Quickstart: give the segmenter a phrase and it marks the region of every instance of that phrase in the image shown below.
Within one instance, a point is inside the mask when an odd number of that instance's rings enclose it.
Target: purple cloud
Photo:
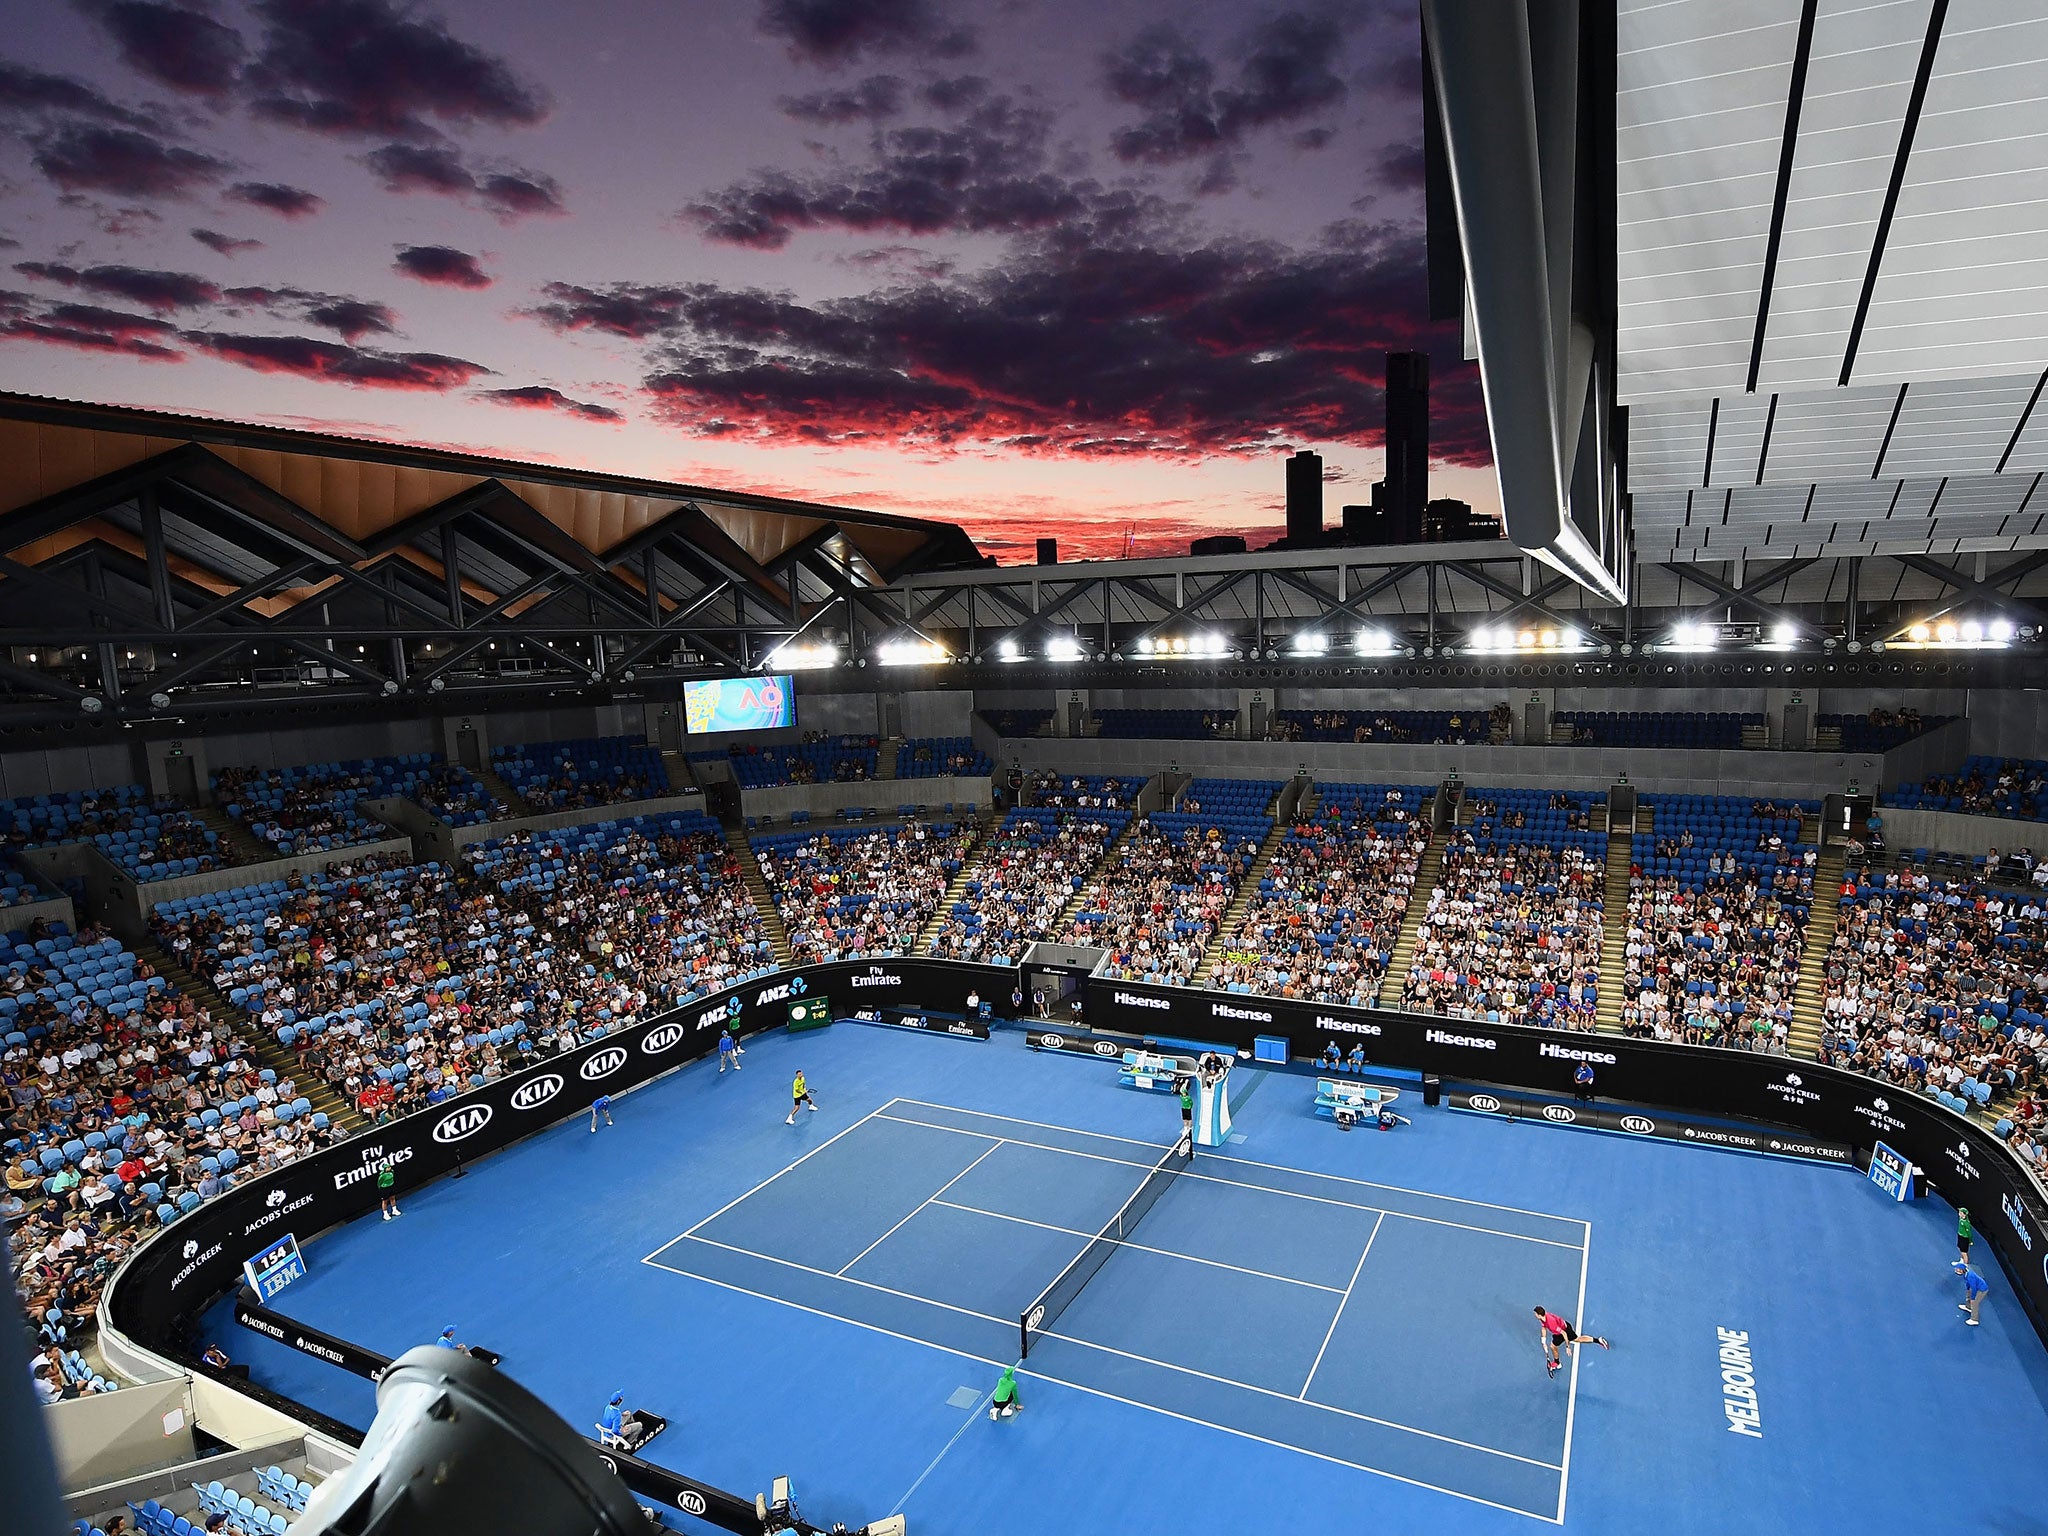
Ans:
[[[504,222],[536,214],[559,214],[565,211],[558,182],[544,174],[525,170],[492,172],[479,175],[471,171],[452,148],[392,142],[366,155],[364,161],[388,191],[396,193],[424,192],[464,199],[475,197]]]
[[[180,336],[187,344],[212,357],[253,371],[363,387],[442,393],[465,386],[491,370],[465,359],[425,352],[391,353],[308,338],[251,335],[208,331],[186,331]]]
[[[352,343],[370,334],[393,334],[396,329],[396,316],[388,306],[371,301],[288,286],[250,286],[228,288],[220,297],[231,313],[253,308],[281,318],[298,317],[336,333]]]
[[[39,172],[54,185],[67,192],[97,192],[121,197],[185,199],[217,183],[230,168],[227,162],[202,152],[165,142],[161,137],[126,128],[73,121],[34,138],[32,160]]]
[[[549,104],[543,92],[504,62],[455,37],[443,23],[377,0],[257,0],[254,10],[266,26],[260,52],[247,74],[255,95],[253,110],[260,116],[319,133],[423,140],[433,135],[429,118],[447,126],[533,126],[546,118]]]
[[[199,10],[154,0],[81,0],[80,8],[106,31],[118,46],[124,64],[149,78],[178,91],[217,99],[227,97],[237,80],[246,52],[241,33]]]
[[[758,25],[765,34],[783,39],[792,58],[834,68],[867,54],[907,54],[922,58],[957,58],[975,51],[976,39],[972,28],[949,23],[944,8],[926,0],[766,0]]]
[[[228,199],[264,209],[290,220],[311,216],[325,205],[325,200],[312,192],[286,184],[269,182],[240,182],[228,188],[224,195]]]
[[[623,420],[621,413],[603,405],[573,400],[551,386],[532,385],[520,387],[478,391],[476,397],[504,405],[529,409],[556,411],[584,420],[613,423]]]
[[[56,112],[70,113],[134,128],[154,127],[150,118],[119,105],[92,86],[66,76],[51,74],[0,58],[0,113],[15,117]]]
[[[491,287],[493,279],[481,269],[476,257],[460,250],[444,246],[400,247],[393,263],[394,270],[423,283],[474,290]]]
[[[867,78],[850,87],[779,98],[777,104],[784,114],[796,120],[829,125],[866,121],[879,122],[899,115],[902,110],[905,86],[901,79],[888,75],[875,75]]]
[[[719,190],[684,210],[709,240],[761,249],[780,249],[799,231],[821,228],[928,235],[941,232],[1018,233],[1077,218],[1089,209],[1096,189],[1092,183],[1074,183],[1052,170],[1049,143],[1052,115],[999,96],[984,103],[955,125],[907,125],[878,135],[870,162],[801,176],[771,170]]]
[[[0,290],[0,340],[18,340],[96,353],[123,355],[149,361],[181,361],[182,354],[156,340],[174,331],[169,322],[92,305],[71,303],[44,304],[28,294]]]
[[[138,268],[122,264],[104,264],[82,269],[61,263],[21,262],[13,268],[24,275],[92,293],[125,299],[161,313],[180,308],[196,308],[219,302],[223,293],[217,284],[197,274]]]
[[[234,237],[206,228],[195,227],[189,231],[191,238],[219,254],[229,258],[244,252],[263,248],[264,242],[256,239]]]
[[[1166,164],[1205,156],[1239,144],[1252,129],[1302,118],[1342,100],[1348,89],[1331,67],[1343,41],[1344,26],[1336,16],[1283,12],[1255,23],[1233,53],[1238,60],[1236,84],[1219,88],[1216,66],[1172,23],[1150,27],[1103,59],[1105,81],[1114,100],[1143,109],[1139,123],[1118,132],[1111,141],[1116,155],[1127,162]]]

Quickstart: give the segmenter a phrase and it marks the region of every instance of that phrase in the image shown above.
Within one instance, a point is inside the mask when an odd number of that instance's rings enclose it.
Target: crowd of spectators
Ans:
[[[727,749],[734,776],[742,786],[752,788],[787,785],[866,782],[878,776],[879,739],[870,735],[829,735],[813,732],[797,743],[778,745],[733,744]]]
[[[1644,797],[1638,813],[1649,820],[1632,861],[1620,1020],[1623,1032],[1640,1037],[1785,1053],[1788,1044],[1818,849],[1799,841],[1803,806],[1731,797]]]
[[[986,776],[994,770],[992,760],[968,737],[916,738],[903,742],[897,750],[895,775],[899,780],[945,776]]]
[[[952,904],[930,947],[937,957],[1005,963],[1020,959],[1025,944],[1050,937],[1067,905],[1130,819],[1127,811],[1034,806],[1012,810],[972,866],[961,897]]]
[[[1027,783],[1026,792],[1029,803],[1034,806],[1078,810],[1096,810],[1129,813],[1145,781],[1142,777],[1062,775],[1051,771],[1033,773]]]
[[[669,795],[674,791],[660,750],[638,737],[623,735],[498,746],[491,748],[494,770],[536,809],[555,810],[613,805]]]
[[[301,1077],[321,1079],[377,1119],[395,1116],[500,1077],[530,1057],[553,1054],[771,966],[774,960],[734,854],[709,820],[693,812],[512,836],[472,846],[460,867],[364,861],[262,886],[159,904],[154,922],[161,941],[298,1054]]]
[[[1840,916],[1826,960],[1821,1057],[1833,1064],[1863,1072],[1907,1090],[1934,1094],[1959,1107],[1989,1108],[2004,1118],[2016,1149],[2036,1163],[2048,1052],[2048,928],[2039,896],[1990,889],[1971,881],[1937,879],[1922,868],[1854,871],[1843,883]]]
[[[1268,739],[1290,741],[1477,744],[1506,739],[1512,732],[1512,709],[1503,701],[1488,708],[1448,710],[1356,710],[1330,709],[1277,711],[1268,722]]]
[[[1923,717],[1916,708],[1907,705],[1895,711],[1875,706],[1862,715],[1823,714],[1815,721],[1818,727],[1837,731],[1841,750],[1860,753],[1881,753],[1901,745],[1926,731],[1947,723],[1952,716]]]
[[[1415,1012],[1583,1030],[1595,1028],[1603,928],[1604,836],[1564,825],[1568,819],[1589,814],[1590,802],[1570,796],[1545,798],[1528,791],[1479,792],[1467,807],[1474,820],[1448,835],[1441,871],[1421,922],[1402,993],[1403,1006]],[[1528,830],[1505,827],[1500,818],[1512,812]]]
[[[1418,865],[1431,837],[1427,819],[1417,814],[1426,791],[1418,787],[1363,785],[1342,787],[1355,793],[1339,798],[1325,794],[1315,814],[1295,821],[1276,847],[1255,894],[1234,929],[1220,938],[1221,952],[1209,984],[1227,990],[1360,1006],[1373,1006],[1411,900]]]
[[[212,775],[214,800],[280,856],[378,841],[391,835],[389,828],[356,808],[360,800],[390,792],[391,787],[375,759],[360,762],[287,768],[228,767]]]
[[[246,1175],[266,1173],[337,1139],[342,1133],[304,1099],[293,1081],[252,1065],[246,1043],[229,1022],[212,1018],[113,938],[88,925],[73,936],[56,925],[40,924],[0,942],[0,1120],[4,1120],[6,1170],[0,1217],[12,1231],[13,1279],[43,1343],[74,1349],[88,1331],[104,1281],[146,1230],[212,1198]]]
[[[25,796],[0,803],[0,861],[21,850],[87,840],[133,877],[146,880],[221,868],[239,862],[231,848],[191,809],[172,796],[152,796],[144,785],[133,784],[47,795]]]
[[[1199,819],[1182,815],[1142,820],[1084,885],[1082,899],[1059,937],[1060,942],[1104,948],[1110,952],[1102,974],[1110,978],[1179,986],[1191,980],[1212,935],[1259,850],[1259,839],[1224,827],[1199,825]]]
[[[954,875],[960,870],[971,839],[969,829],[944,822],[929,824],[915,821],[873,830],[774,834],[753,839],[757,858],[786,931],[795,964],[908,952],[930,923]]]
[[[1971,756],[1956,773],[1933,775],[1918,784],[1894,786],[1882,799],[1887,806],[1948,811],[2031,821],[2048,821],[2048,761]]]

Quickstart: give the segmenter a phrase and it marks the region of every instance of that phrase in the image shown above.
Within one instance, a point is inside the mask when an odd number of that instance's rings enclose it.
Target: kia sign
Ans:
[[[433,1127],[432,1136],[436,1142],[451,1143],[464,1140],[484,1130],[493,1118],[493,1107],[488,1103],[477,1103],[459,1108],[446,1115]]]
[[[540,1073],[521,1082],[511,1096],[510,1103],[514,1110],[529,1111],[542,1107],[560,1094],[566,1083],[560,1073],[549,1071]]]
[[[681,1021],[673,1021],[650,1028],[641,1038],[639,1048],[644,1055],[652,1056],[667,1052],[682,1042],[688,1033],[686,1026]]]
[[[592,1081],[615,1072],[626,1064],[630,1053],[622,1046],[612,1046],[594,1053],[583,1062],[578,1073],[585,1081]]]

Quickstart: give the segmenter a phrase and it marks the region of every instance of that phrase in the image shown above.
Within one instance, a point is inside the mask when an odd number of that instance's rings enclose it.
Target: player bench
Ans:
[[[1331,1119],[1345,1128],[1370,1120],[1387,1129],[1394,1123],[1411,1124],[1407,1117],[1395,1113],[1392,1106],[1400,1097],[1400,1090],[1362,1082],[1325,1078],[1318,1078],[1316,1087],[1315,1114]]]

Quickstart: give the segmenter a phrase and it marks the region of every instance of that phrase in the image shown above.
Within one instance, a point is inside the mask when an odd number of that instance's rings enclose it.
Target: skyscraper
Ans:
[[[1393,542],[1413,542],[1421,539],[1428,494],[1429,431],[1428,355],[1414,352],[1387,353],[1385,383],[1385,479]]]
[[[1318,543],[1324,535],[1323,486],[1323,458],[1311,450],[1302,450],[1295,453],[1286,463],[1286,537],[1289,544],[1306,547]]]

